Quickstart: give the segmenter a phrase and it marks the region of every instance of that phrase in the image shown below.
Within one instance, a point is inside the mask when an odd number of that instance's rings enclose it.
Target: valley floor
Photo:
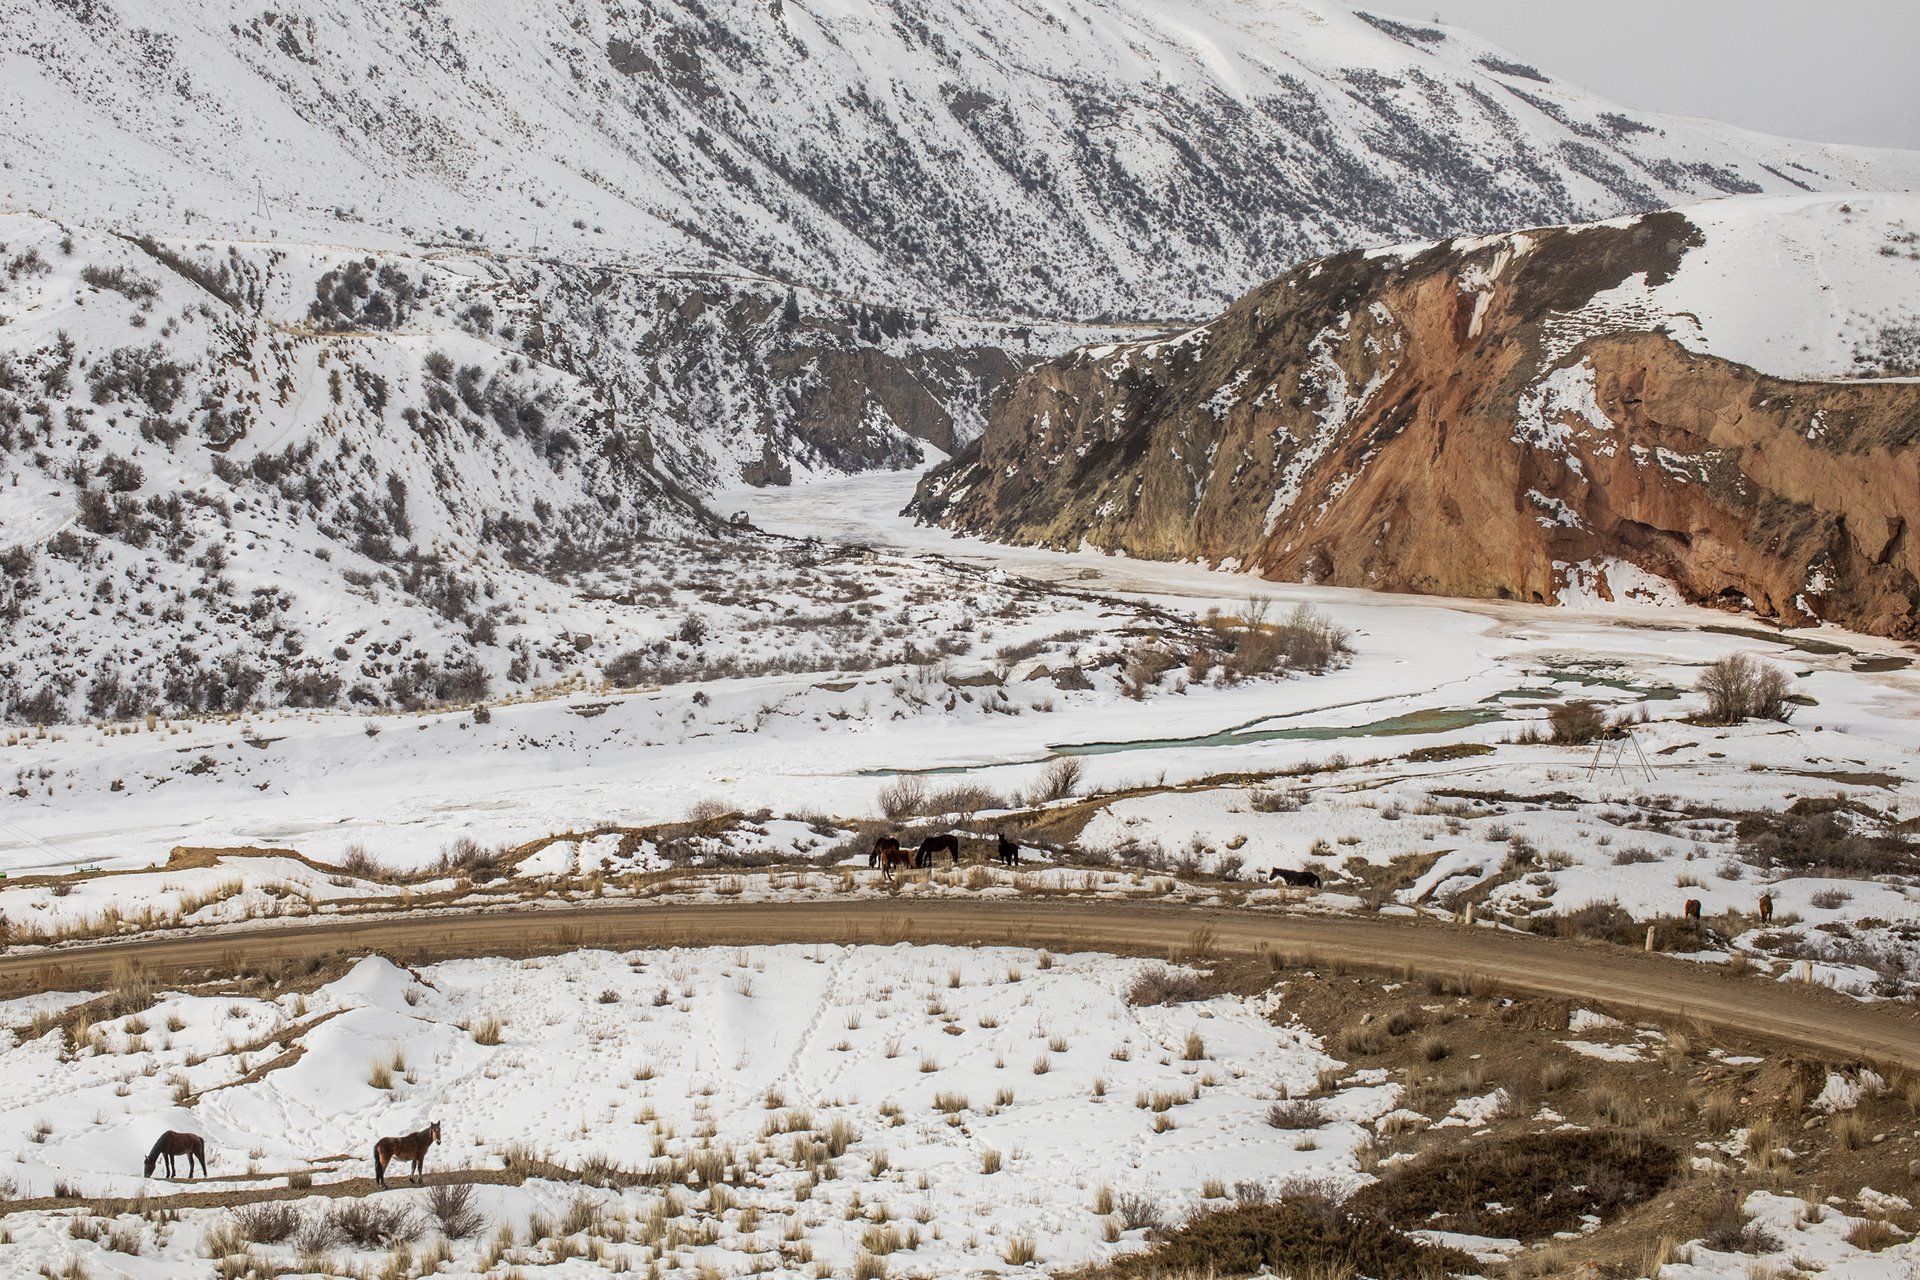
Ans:
[[[1353,632],[1354,662],[1331,675],[1154,693],[1142,703],[1111,693],[1061,711],[1048,683],[993,675],[994,644],[982,643],[941,671],[911,673],[938,688],[900,698],[900,670],[719,680],[628,693],[598,688],[492,707],[484,724],[465,711],[379,716],[291,711],[111,731],[75,726],[0,747],[10,793],[0,807],[0,866],[15,874],[92,865],[126,867],[163,863],[172,846],[281,846],[329,860],[356,843],[390,865],[419,865],[461,835],[494,845],[611,822],[630,826],[679,818],[701,798],[742,810],[865,815],[894,770],[940,770],[1003,792],[1028,788],[1057,754],[1082,754],[1085,792],[1235,772],[1290,770],[1341,755],[1350,763],[1448,743],[1495,743],[1564,695],[1650,706],[1657,723],[1640,734],[1657,772],[1585,780],[1592,752],[1517,748],[1440,771],[1506,790],[1573,783],[1593,804],[1651,789],[1743,803],[1782,793],[1847,791],[1844,775],[1891,776],[1876,805],[1900,820],[1920,812],[1912,765],[1920,742],[1920,677],[1900,643],[1821,631],[1847,653],[1809,654],[1727,615],[1685,607],[1557,608],[1392,596],[1269,583],[1204,568],[996,546],[916,527],[894,515],[911,490],[912,475],[884,475],[722,497],[719,509],[745,508],[769,532],[869,545],[898,557],[939,556],[1078,594],[1037,613],[1045,626],[1096,629],[1140,600],[1184,613],[1245,611],[1249,596],[1316,606]],[[1789,726],[1710,731],[1670,723],[1704,663],[1741,650],[1790,665],[1810,700]],[[973,617],[993,642],[1019,640],[1032,623]],[[1246,851],[1248,866],[1274,865],[1298,851],[1265,839]]]
[[[0,912],[16,957],[46,943],[323,914],[627,896],[668,903],[885,895],[863,856],[902,777],[962,798],[923,819],[962,831],[974,856],[1010,826],[1027,845],[1028,866],[911,873],[904,898],[1126,897],[1295,911],[1429,916],[1638,945],[1649,922],[1665,951],[1879,1001],[1910,1001],[1920,979],[1920,885],[1908,847],[1920,812],[1920,685],[1909,646],[1829,631],[1776,635],[1741,617],[1673,606],[1540,607],[1330,591],[1175,565],[959,541],[895,517],[915,478],[893,475],[721,496],[774,538],[811,539],[870,579],[881,617],[938,616],[945,646],[906,666],[703,680],[626,691],[576,682],[536,698],[418,715],[273,712],[226,719],[55,728],[0,745],[10,793],[0,800]],[[159,1279],[253,1251],[286,1273],[601,1271],[612,1266],[863,1275],[1052,1270],[1138,1251],[1148,1225],[1302,1185],[1354,1187],[1405,1161],[1413,1134],[1618,1126],[1616,1079],[1703,1128],[1691,1167],[1742,1191],[1730,1235],[1701,1240],[1692,1190],[1673,1241],[1621,1239],[1590,1223],[1592,1245],[1675,1280],[1747,1275],[1745,1254],[1806,1255],[1838,1275],[1898,1275],[1913,1251],[1867,1219],[1920,1225],[1886,1171],[1905,1158],[1896,1080],[1816,1069],[1780,1114],[1818,1128],[1791,1150],[1706,1108],[1709,1094],[1771,1089],[1768,1059],[1741,1046],[1547,1003],[1367,978],[1346,1006],[1311,972],[1280,1006],[1274,974],[1240,978],[1242,994],[1137,998],[1141,961],[1016,949],[821,946],[578,954],[399,967],[377,958],[289,989],[232,987],[19,999],[0,1010],[0,1181],[39,1208],[10,1217],[0,1251],[20,1265]],[[1168,671],[1128,696],[1111,649],[1118,637],[1184,617],[1258,612],[1316,608],[1351,633],[1352,662],[1323,674],[1226,682]],[[352,1244],[368,1134],[411,1130],[437,1117],[449,1127],[436,1167],[472,1179],[484,1229],[398,1261],[394,1231],[443,1235],[429,1190],[392,1193],[390,1232]],[[1790,723],[1702,724],[1694,685],[1704,664],[1738,651],[1787,667],[1799,699]],[[171,1121],[206,1132],[221,1152],[208,1198],[167,1207],[134,1172],[148,1136]],[[1633,738],[1595,750],[1540,740],[1549,711],[1578,698],[1637,720]],[[1402,1025],[1487,1037],[1468,1071],[1440,1080]],[[1577,1103],[1537,1096],[1540,1051],[1588,1080]],[[1428,1233],[1497,1265],[1518,1242],[1465,1230]],[[1829,1212],[1782,1193],[1803,1170],[1850,1196]],[[1314,869],[1323,884],[1288,897],[1268,869]],[[1312,1096],[1311,1134],[1271,1107]],[[1080,765],[1072,787],[1050,786],[1062,760]],[[1092,681],[1060,685],[1054,671],[1074,662]],[[1637,1132],[1680,1122],[1649,1110]],[[1516,1026],[1542,1039],[1517,1057]]]

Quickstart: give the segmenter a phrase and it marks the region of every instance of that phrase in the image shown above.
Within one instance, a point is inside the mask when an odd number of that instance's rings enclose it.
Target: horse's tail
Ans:
[[[204,1139],[197,1135],[193,1136],[189,1166],[189,1170],[191,1174],[191,1158],[197,1158],[199,1162],[203,1176],[208,1176],[208,1168],[206,1159]]]
[[[373,1153],[373,1161],[376,1183],[384,1186],[384,1171],[387,1160],[387,1140],[383,1139],[376,1142]]]

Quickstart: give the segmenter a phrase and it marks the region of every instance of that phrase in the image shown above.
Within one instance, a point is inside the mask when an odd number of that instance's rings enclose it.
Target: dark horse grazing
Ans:
[[[997,837],[997,854],[998,860],[1001,865],[1010,867],[1019,865],[1021,845],[1013,841],[1003,832],[998,832]]]
[[[1299,871],[1276,867],[1271,869],[1268,881],[1280,880],[1293,887],[1306,887],[1319,888],[1322,882],[1320,877],[1316,872],[1304,870]]]
[[[175,1178],[175,1157],[185,1156],[188,1164],[188,1177],[192,1177],[194,1161],[198,1160],[203,1177],[207,1174],[204,1139],[196,1135],[170,1130],[162,1133],[145,1158],[143,1176],[151,1177],[158,1161],[164,1157],[166,1165],[166,1177]]]
[[[902,849],[897,839],[890,837],[877,838],[869,858],[869,866],[879,865],[884,877],[891,880],[892,870],[896,865],[904,867],[910,862],[911,856]]]
[[[931,866],[935,855],[945,851],[949,856],[951,865],[957,865],[959,856],[959,843],[957,837],[949,832],[927,837],[919,846],[915,858],[915,866],[924,868]]]
[[[1770,894],[1762,894],[1758,900],[1758,915],[1761,923],[1767,923],[1772,920],[1774,912],[1774,900]]]
[[[1697,921],[1701,919],[1702,909],[1701,899],[1690,898],[1685,901],[1683,912],[1685,919]]]
[[[413,1166],[412,1181],[419,1183],[428,1149],[441,1135],[441,1125],[435,1120],[426,1129],[398,1137],[382,1137],[376,1143],[374,1149],[374,1163],[376,1184],[382,1188],[386,1186],[385,1171],[392,1161],[411,1162]]]

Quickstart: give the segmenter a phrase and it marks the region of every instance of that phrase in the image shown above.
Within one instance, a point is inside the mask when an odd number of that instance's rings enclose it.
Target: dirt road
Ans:
[[[907,899],[711,905],[604,904],[514,908],[482,913],[397,916],[93,945],[59,952],[0,957],[0,991],[100,987],[127,969],[160,977],[236,965],[378,952],[414,965],[460,956],[533,954],[579,947],[631,948],[788,943],[926,943],[993,944],[1158,954],[1192,945],[1205,930],[1216,953],[1248,955],[1267,948],[1284,955],[1422,973],[1481,974],[1508,988],[1600,1004],[1615,1010],[1678,1018],[1802,1047],[1836,1058],[1862,1058],[1920,1070],[1920,1016],[1901,1004],[1864,1005],[1818,988],[1725,975],[1713,967],[1607,946],[1391,917],[1311,917],[1136,902],[1095,901]]]

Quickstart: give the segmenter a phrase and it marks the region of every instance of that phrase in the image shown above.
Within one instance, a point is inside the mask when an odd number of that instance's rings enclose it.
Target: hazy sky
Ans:
[[[1920,0],[1426,0],[1364,0],[1363,8],[1468,28],[1572,84],[1641,110],[1711,117],[1762,131],[1806,139],[1920,149],[1920,78],[1913,63],[1920,48]]]

